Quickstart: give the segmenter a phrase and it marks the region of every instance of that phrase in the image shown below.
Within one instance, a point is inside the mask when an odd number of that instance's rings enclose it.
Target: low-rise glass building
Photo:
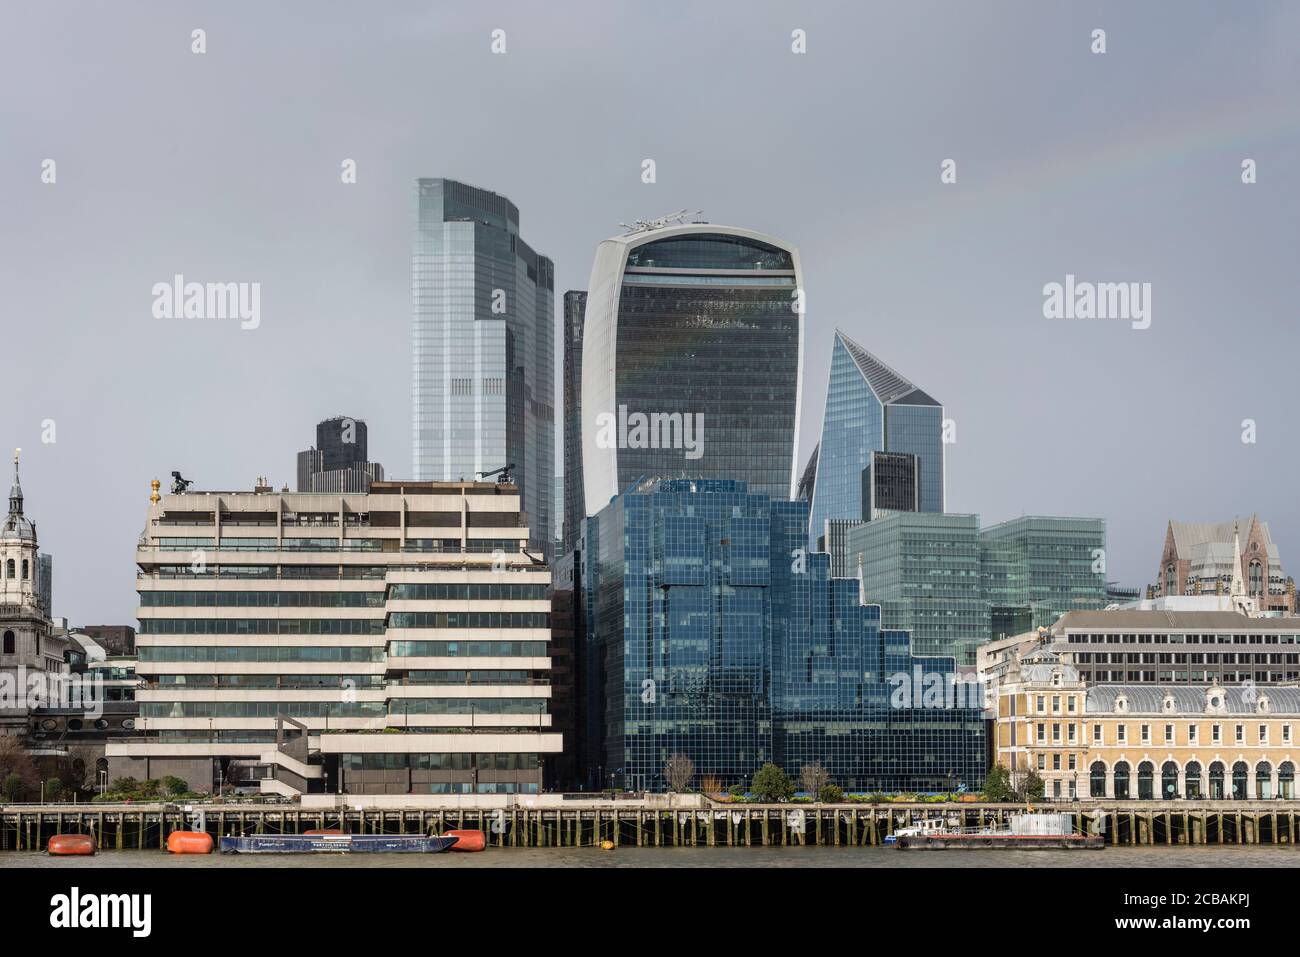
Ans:
[[[985,732],[980,701],[959,680],[953,659],[913,657],[906,633],[881,629],[879,607],[862,604],[857,580],[831,578],[829,555],[807,551],[808,503],[752,494],[744,481],[650,480],[623,493],[584,524],[582,555],[584,681],[598,685],[602,693],[583,695],[604,709],[593,721],[599,739],[586,755],[588,785],[665,790],[664,764],[675,753],[691,758],[698,778],[713,777],[722,785],[745,784],[762,764],[772,761],[797,778],[803,765],[820,761],[836,784],[853,791],[934,791],[982,784],[985,768]]]

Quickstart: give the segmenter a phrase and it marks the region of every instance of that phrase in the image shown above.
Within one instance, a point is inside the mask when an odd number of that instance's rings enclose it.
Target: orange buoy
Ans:
[[[213,838],[205,832],[187,831],[173,831],[167,837],[167,850],[174,854],[211,854],[214,846]]]
[[[56,834],[50,838],[47,847],[47,853],[51,855],[67,856],[72,855],[93,855],[98,851],[95,839],[92,835],[82,834]]]
[[[339,829],[310,829],[303,832],[303,836],[343,836],[346,832]]]
[[[448,850],[464,852],[474,852],[483,851],[487,845],[484,833],[480,830],[449,830],[444,832],[443,836],[457,838],[456,842]]]

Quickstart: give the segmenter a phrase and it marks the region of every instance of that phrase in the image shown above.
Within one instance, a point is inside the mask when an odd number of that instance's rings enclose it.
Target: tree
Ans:
[[[1043,799],[1045,791],[1045,784],[1043,780],[1033,768],[1029,768],[1022,775],[1018,792],[1019,799],[1026,802]]]
[[[841,803],[845,800],[844,790],[837,785],[827,782],[817,793],[818,800],[824,803]]]
[[[988,771],[984,786],[983,793],[986,800],[992,802],[1004,802],[1013,800],[1016,796],[1013,788],[1009,770],[1000,762]]]
[[[782,769],[771,763],[767,763],[762,766],[754,776],[751,789],[759,801],[770,803],[784,802],[790,800],[795,792],[794,784]]]
[[[47,799],[54,801],[58,800],[64,789],[64,782],[58,777],[50,777],[45,783],[44,794]]]
[[[668,784],[669,789],[674,792],[682,792],[687,789],[695,773],[695,763],[687,756],[679,753],[671,755],[668,759],[664,769],[664,776]]]
[[[7,798],[12,801],[19,795],[28,790],[34,790],[38,785],[40,779],[34,761],[18,735],[0,735],[0,781],[3,781],[3,790]],[[17,784],[10,786],[10,778],[16,778]]]
[[[0,791],[8,802],[12,803],[17,800],[23,791],[23,780],[21,776],[15,773],[9,773],[0,784]]]
[[[800,777],[801,784],[804,790],[816,799],[819,799],[820,792],[830,781],[830,775],[821,762],[817,761],[805,765],[801,768]]]

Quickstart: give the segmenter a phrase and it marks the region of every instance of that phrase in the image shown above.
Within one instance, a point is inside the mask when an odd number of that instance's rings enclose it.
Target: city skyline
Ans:
[[[2,246],[12,354],[0,433],[22,448],[27,506],[60,570],[53,613],[77,621],[131,621],[135,606],[132,555],[151,481],[178,469],[201,489],[293,484],[293,453],[316,421],[344,408],[369,421],[374,461],[409,463],[410,184],[419,176],[456,177],[510,197],[523,210],[529,239],[556,261],[556,291],[584,288],[595,247],[620,221],[690,206],[710,221],[741,223],[799,245],[809,282],[798,465],[814,445],[835,327],[941,395],[958,433],[946,454],[950,509],[996,522],[1022,515],[1098,515],[1110,526],[1110,579],[1150,585],[1166,520],[1219,521],[1224,514],[1268,514],[1284,556],[1300,532],[1287,477],[1297,460],[1286,408],[1300,195],[1283,173],[1298,157],[1297,110],[1281,98],[1298,77],[1284,45],[1300,14],[1278,4],[1252,22],[1223,23],[1214,4],[1188,5],[1176,24],[1152,9],[1047,10],[1025,5],[998,21],[956,8],[926,22],[930,47],[901,49],[881,39],[919,29],[924,12],[786,11],[774,5],[746,5],[743,25],[700,9],[669,26],[645,11],[597,9],[559,25],[520,5],[495,17],[394,5],[363,24],[327,7],[307,24],[286,8],[265,11],[256,34],[238,29],[239,15],[192,4],[149,17],[36,8],[14,11],[16,43],[3,62],[9,91],[49,74],[14,107],[13,150],[0,157],[0,187],[13,221]],[[1042,287],[1067,278],[1153,283],[1152,326],[1044,319]],[[261,282],[261,325],[154,319],[150,287],[180,274],[205,282]],[[419,88],[472,68],[500,71],[471,104],[444,103],[447,122],[413,130],[394,119],[419,107]],[[700,92],[685,71],[666,70],[646,89],[637,63],[666,44],[686,63],[710,60],[722,79]],[[791,118],[759,148],[736,134],[772,115]],[[569,136],[571,125],[592,114],[608,118],[599,135]],[[1111,51],[1093,58],[1086,37],[1099,24],[1109,31]],[[492,57],[489,32],[506,29],[509,53]],[[1259,183],[1239,182],[1244,157],[1259,160]],[[807,30],[808,54],[790,54],[791,29]],[[190,30],[207,29],[208,53],[190,53]],[[957,183],[940,183],[942,161],[957,160]],[[644,158],[657,160],[658,183],[641,182]],[[56,183],[40,182],[44,158],[58,161]],[[522,91],[542,90],[553,111],[538,110]],[[340,182],[340,163],[356,160],[357,183]],[[1241,442],[1244,419],[1258,422],[1258,442]],[[1236,372],[1249,386],[1207,391]],[[486,135],[446,138],[455,122]],[[618,108],[634,96],[643,107],[628,117]],[[872,48],[870,68],[859,71],[863,43]]]

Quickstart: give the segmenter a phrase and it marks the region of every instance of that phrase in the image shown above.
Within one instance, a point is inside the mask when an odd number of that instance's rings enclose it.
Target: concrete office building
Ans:
[[[796,247],[748,229],[670,219],[638,224],[632,231],[599,244],[591,274],[582,329],[581,439],[585,513],[592,516],[635,480],[652,477],[733,479],[745,482],[754,493],[784,499],[795,491],[803,341],[802,272]]]
[[[365,421],[348,417],[336,417],[319,422],[316,429],[316,445],[297,454],[297,492],[319,492],[352,493],[369,491],[370,482],[383,480],[384,474],[382,465],[368,461],[368,429]]]
[[[538,793],[542,759],[561,750],[560,736],[549,729],[549,571],[523,551],[531,533],[521,513],[519,489],[505,483],[374,483],[369,494],[341,495],[262,492],[197,492],[153,497],[137,551],[140,629],[137,639],[141,738],[108,745],[112,775],[151,779],[174,773],[203,791],[231,786],[281,794],[500,795]]]
[[[530,548],[539,555],[549,556],[553,546],[552,485],[554,470],[554,282],[552,260],[535,252],[519,234],[519,209],[504,196],[448,179],[419,179],[416,184],[416,223],[412,255],[413,336],[413,475],[420,481],[462,481],[509,466],[531,529]]]

